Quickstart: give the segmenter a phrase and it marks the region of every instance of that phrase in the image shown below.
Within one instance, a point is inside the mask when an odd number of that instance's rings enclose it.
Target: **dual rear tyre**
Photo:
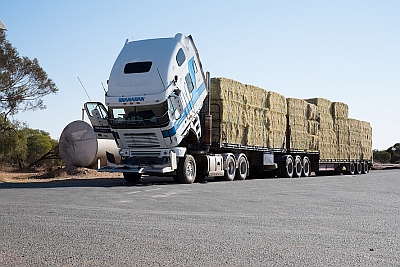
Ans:
[[[350,175],[359,174],[367,174],[369,171],[369,167],[368,162],[364,161],[355,161],[349,163],[348,169],[346,172],[346,174]]]
[[[284,178],[301,177],[307,177],[310,175],[311,171],[310,161],[308,157],[306,155],[302,160],[301,156],[297,155],[294,158],[290,155],[286,155],[281,159],[283,159],[279,165],[280,169],[280,176]]]

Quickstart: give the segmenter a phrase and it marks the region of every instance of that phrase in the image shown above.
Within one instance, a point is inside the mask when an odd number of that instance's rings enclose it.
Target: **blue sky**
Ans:
[[[0,4],[0,18],[7,27],[7,38],[19,52],[21,56],[38,59],[40,64],[59,88],[58,94],[44,97],[47,110],[21,113],[14,118],[27,122],[31,128],[41,129],[50,133],[53,138],[58,139],[64,127],[72,121],[81,119],[83,103],[89,100],[77,77],[81,79],[92,101],[104,101],[104,93],[101,83],[106,84],[112,66],[126,39],[133,40],[173,36],[178,32],[193,36],[205,70],[210,71],[212,77],[226,77],[274,91],[288,97],[304,98],[321,97],[336,101],[344,102],[349,105],[350,117],[371,122],[373,129],[373,149],[385,149],[400,141],[399,101],[400,97],[400,1],[340,1],[287,1],[283,0],[245,1],[111,1],[51,0],[37,1],[2,0]]]

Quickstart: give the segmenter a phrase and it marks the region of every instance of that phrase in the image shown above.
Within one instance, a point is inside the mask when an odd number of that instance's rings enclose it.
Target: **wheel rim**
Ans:
[[[359,161],[355,163],[355,172],[358,174],[360,174],[362,171],[361,161],[360,163]]]
[[[296,156],[295,158],[294,171],[294,175],[297,177],[301,177],[302,171],[302,163],[301,158],[300,156]]]
[[[192,178],[194,177],[194,173],[193,162],[190,161],[190,163],[189,161],[186,167],[186,175],[188,178]]]
[[[242,161],[240,165],[240,174],[244,175],[245,173],[246,175],[247,169],[247,163],[246,165],[245,161]]]
[[[292,178],[293,176],[294,169],[293,158],[290,156],[289,155],[286,159],[286,167],[285,165],[286,170],[286,174],[284,174],[288,177],[286,178]]]
[[[228,165],[228,169],[227,171],[229,175],[233,175],[234,173],[235,168],[234,163],[233,161],[230,161]]]

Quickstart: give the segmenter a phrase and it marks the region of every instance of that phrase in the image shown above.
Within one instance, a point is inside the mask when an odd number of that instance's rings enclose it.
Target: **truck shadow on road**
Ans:
[[[103,188],[112,187],[121,187],[125,186],[134,187],[138,187],[158,185],[165,185],[165,186],[178,184],[173,178],[169,177],[145,177],[140,180],[139,183],[128,183],[122,178],[74,178],[59,180],[45,180],[41,181],[15,182],[6,182],[0,183],[0,189],[14,189],[19,188],[23,189],[30,188],[54,188],[89,187],[105,187]]]

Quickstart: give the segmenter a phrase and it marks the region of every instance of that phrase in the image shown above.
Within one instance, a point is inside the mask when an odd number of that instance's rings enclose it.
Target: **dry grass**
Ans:
[[[121,173],[113,173],[99,172],[96,170],[87,168],[79,167],[72,167],[68,166],[63,168],[51,170],[38,170],[26,172],[22,172],[9,170],[0,170],[0,183],[24,183],[41,182],[62,180],[75,179],[85,179],[108,178],[121,178],[123,177]]]

